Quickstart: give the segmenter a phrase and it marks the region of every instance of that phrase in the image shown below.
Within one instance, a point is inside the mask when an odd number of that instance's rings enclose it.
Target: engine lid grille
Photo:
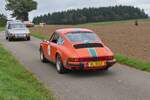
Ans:
[[[84,44],[75,44],[74,47],[75,49],[88,48],[103,47],[104,46],[100,43],[86,43]]]
[[[103,56],[99,57],[95,57],[85,58],[80,58],[78,59],[82,62],[89,61],[96,61],[109,60],[113,60],[115,58],[112,56]]]

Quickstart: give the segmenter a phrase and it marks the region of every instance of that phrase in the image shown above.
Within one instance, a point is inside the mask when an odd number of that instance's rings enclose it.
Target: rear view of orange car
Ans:
[[[48,41],[44,41],[40,43],[40,58],[42,62],[45,62],[50,61],[55,63],[56,64],[56,68],[59,73],[63,73],[67,70],[106,70],[114,64],[115,64],[116,60],[114,59],[114,55],[110,49],[106,46],[104,44],[97,35],[93,31],[88,29],[72,28],[68,28],[66,29],[60,29],[55,31]]]

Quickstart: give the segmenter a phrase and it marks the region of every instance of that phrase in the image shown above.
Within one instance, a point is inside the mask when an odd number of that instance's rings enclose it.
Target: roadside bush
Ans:
[[[0,27],[4,27],[5,26],[7,21],[7,17],[5,15],[1,14],[0,15]]]

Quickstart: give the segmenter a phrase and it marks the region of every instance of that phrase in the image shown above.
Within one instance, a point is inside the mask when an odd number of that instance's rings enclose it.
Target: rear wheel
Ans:
[[[8,37],[6,37],[6,40],[8,40]]]
[[[27,37],[27,40],[30,41],[30,37],[31,36]]]
[[[107,72],[109,69],[109,67],[105,68],[100,71]]]
[[[62,74],[66,72],[66,70],[63,65],[60,55],[57,55],[56,60],[56,66],[58,73]]]
[[[43,63],[45,63],[49,61],[46,59],[42,50],[40,50],[40,58]]]
[[[9,37],[8,36],[8,41],[12,41],[13,39]]]

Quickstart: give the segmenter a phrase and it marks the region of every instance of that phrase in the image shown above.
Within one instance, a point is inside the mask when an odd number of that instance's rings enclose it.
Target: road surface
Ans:
[[[40,82],[42,82],[47,88],[51,90],[56,98],[56,99],[61,100],[150,100],[150,74],[146,72],[144,72],[131,68],[128,67],[124,65],[117,64],[112,67],[108,72],[89,72],[91,73],[85,72],[72,72],[62,75],[58,74],[54,65],[48,63],[48,64],[41,63],[40,59],[39,58],[39,46],[40,40],[36,38],[32,37],[30,41],[21,41],[9,42],[5,40],[5,38],[4,33],[0,33],[0,43],[4,45],[4,47],[10,51],[25,67],[25,68],[36,76]]]

